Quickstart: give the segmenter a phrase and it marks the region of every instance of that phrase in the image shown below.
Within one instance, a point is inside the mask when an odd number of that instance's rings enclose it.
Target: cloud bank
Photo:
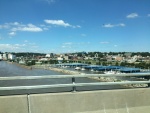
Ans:
[[[15,27],[10,30],[14,31],[24,31],[35,32],[39,32],[43,31],[42,28],[36,26],[32,24],[28,24],[26,25],[21,25],[20,27],[20,25],[17,27]]]
[[[58,26],[69,27],[72,26],[68,23],[66,23],[62,20],[43,20],[48,24],[57,25]]]
[[[134,19],[132,18],[137,18],[139,15],[136,13],[132,13],[126,16],[126,18],[132,19],[130,18]]]
[[[62,20],[51,20],[45,19],[44,22],[48,24],[59,26],[66,27],[78,28],[82,27],[78,25],[75,26],[65,22]]]
[[[121,24],[104,24],[103,27],[108,28],[119,27],[123,27],[127,26],[123,23],[119,23]]]

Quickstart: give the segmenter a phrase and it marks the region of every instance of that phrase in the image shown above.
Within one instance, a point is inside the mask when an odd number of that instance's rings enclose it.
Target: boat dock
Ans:
[[[60,64],[56,64],[56,67],[79,67],[88,66],[88,64],[80,63],[62,63]]]
[[[134,73],[142,71],[139,69],[141,68],[133,68],[121,66],[109,66],[95,65],[90,65],[82,63],[64,63],[60,64],[55,64],[56,67],[63,67],[61,68],[69,67],[73,67],[74,68],[79,67],[79,69],[83,69],[84,67],[85,70],[98,71],[118,71],[122,73]]]

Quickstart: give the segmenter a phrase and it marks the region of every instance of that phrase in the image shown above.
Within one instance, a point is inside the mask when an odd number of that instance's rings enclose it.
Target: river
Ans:
[[[0,77],[19,76],[39,76],[50,75],[48,76],[55,75],[64,75],[64,73],[56,72],[51,70],[39,69],[34,69],[30,70],[30,69],[23,68],[14,64],[6,62],[7,61],[0,61]],[[9,81],[5,80],[0,80],[0,87],[17,86],[21,86],[36,85],[40,85],[57,84],[63,84],[70,83],[72,82],[70,78],[65,78],[67,79],[49,79],[31,80],[13,80]],[[0,91],[0,95],[20,94],[40,93],[58,92],[63,92],[70,91],[72,90],[71,86],[70,88],[56,88],[44,89],[26,90],[20,90],[4,91]],[[126,87],[120,86],[92,86],[90,87],[77,87],[77,91],[97,90],[117,89],[124,88]],[[81,82],[85,83],[90,82],[96,82],[98,81],[87,78],[76,78],[76,82]]]

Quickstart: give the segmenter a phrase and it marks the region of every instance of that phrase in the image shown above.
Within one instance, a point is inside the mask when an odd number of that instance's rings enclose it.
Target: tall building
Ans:
[[[2,54],[0,54],[0,61],[3,59]]]
[[[15,60],[16,56],[17,55],[9,54],[8,55],[8,59],[11,60]]]
[[[8,55],[9,54],[5,53],[3,55],[3,60],[8,60]]]

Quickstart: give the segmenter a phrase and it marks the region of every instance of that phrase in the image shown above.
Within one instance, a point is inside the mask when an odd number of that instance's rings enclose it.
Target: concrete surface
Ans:
[[[0,113],[28,113],[28,108],[27,99],[27,95],[17,95],[15,96],[0,96]]]
[[[34,113],[150,113],[150,89],[148,88],[142,88],[140,89],[134,89],[114,90],[108,90],[94,91],[86,92],[66,93],[42,94],[38,94],[32,95],[30,96],[31,108],[31,112]]]
[[[4,96],[0,96],[0,113],[150,113],[150,88],[137,88],[139,89],[135,89],[109,90],[104,90],[94,91],[80,92],[73,93],[71,92],[61,93],[57,93],[37,94],[32,94],[28,96],[29,98],[27,99],[27,95]],[[27,106],[30,105],[30,107]],[[30,112],[28,110],[29,108]]]

